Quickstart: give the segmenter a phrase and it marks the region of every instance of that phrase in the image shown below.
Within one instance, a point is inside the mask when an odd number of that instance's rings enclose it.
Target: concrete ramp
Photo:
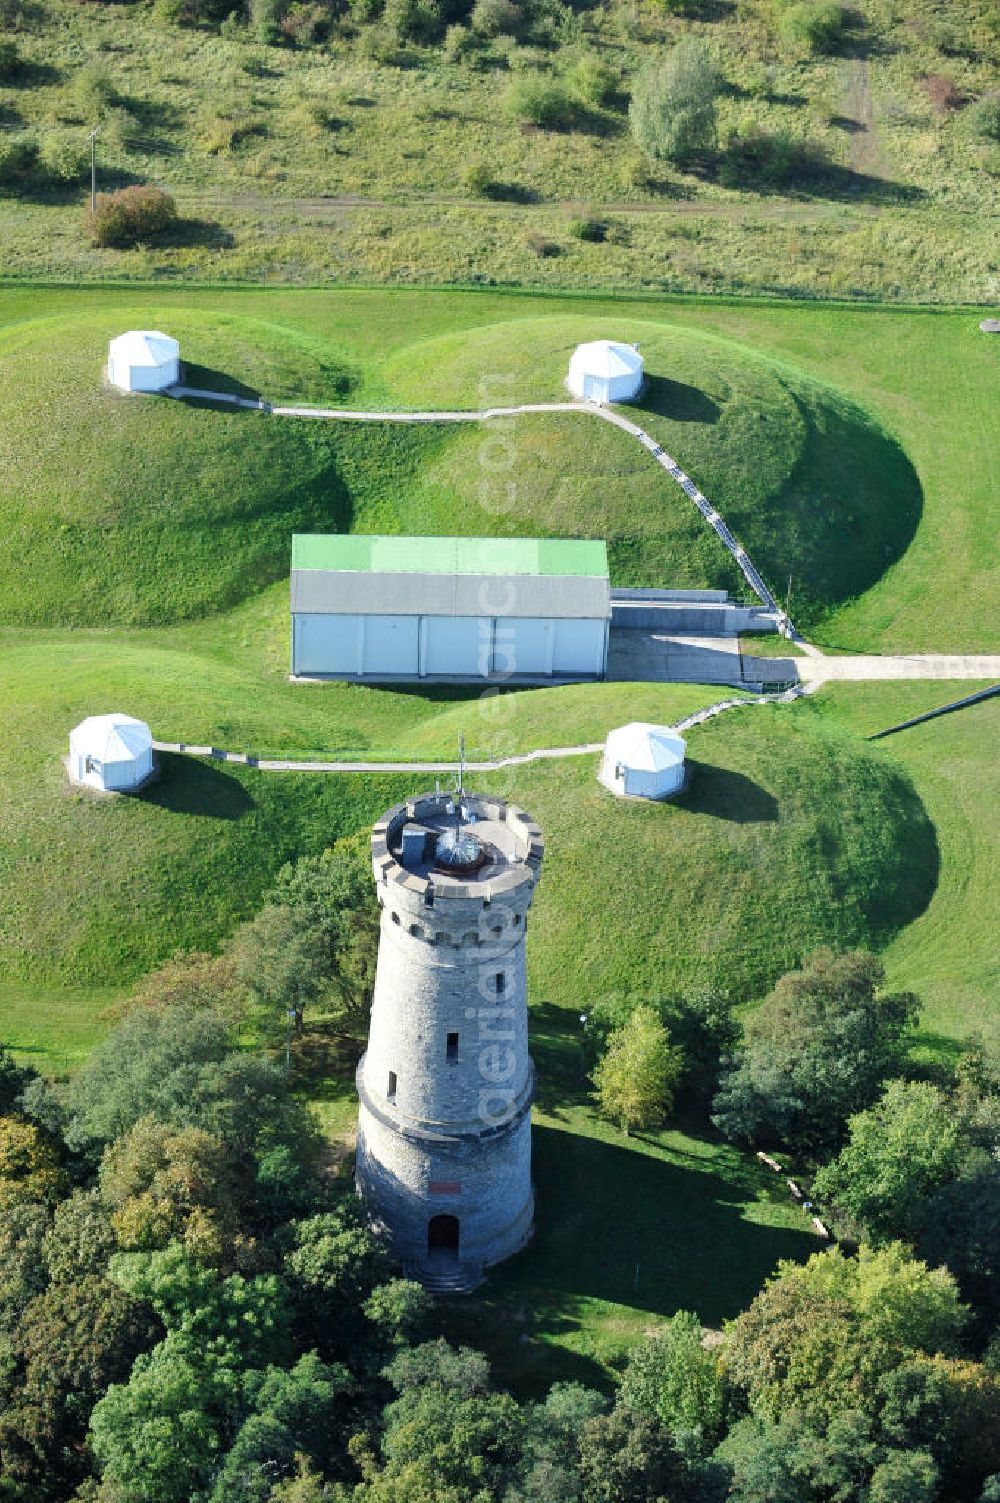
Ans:
[[[742,684],[741,658],[737,636],[678,635],[632,629],[620,630],[612,628],[609,642],[608,678],[617,681],[676,682],[735,685]]]

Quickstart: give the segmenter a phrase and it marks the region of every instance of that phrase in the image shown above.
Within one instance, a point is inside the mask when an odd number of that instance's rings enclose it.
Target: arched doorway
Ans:
[[[429,1219],[427,1242],[428,1254],[440,1260],[457,1259],[459,1247],[459,1222],[457,1217],[447,1214],[439,1214]]]

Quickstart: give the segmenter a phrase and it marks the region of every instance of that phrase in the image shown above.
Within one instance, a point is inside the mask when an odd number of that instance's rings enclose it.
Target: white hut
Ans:
[[[108,346],[108,379],[111,384],[126,392],[157,392],[180,380],[179,345],[177,340],[158,331],[132,330],[113,338]]]
[[[118,713],[87,717],[71,731],[68,768],[71,781],[105,791],[127,791],[137,789],[152,773],[154,768],[152,738],[149,726],[138,719]]]
[[[684,785],[686,744],[683,738],[667,726],[635,722],[612,730],[608,735],[598,778],[615,795],[654,799],[663,799],[681,791]]]
[[[578,398],[603,404],[635,400],[643,385],[644,362],[636,346],[604,340],[579,345],[571,357],[567,382],[570,392]]]

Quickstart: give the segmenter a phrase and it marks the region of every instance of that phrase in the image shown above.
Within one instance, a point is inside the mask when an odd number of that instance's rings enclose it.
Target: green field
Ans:
[[[102,392],[98,379],[107,335],[130,325],[164,326],[205,383],[361,407],[480,405],[557,397],[572,344],[604,334],[639,340],[652,378],[642,418],[725,514],[793,611],[831,651],[993,651],[1000,597],[995,560],[997,355],[972,314],[404,292],[184,292],[158,289],[0,292],[0,513],[8,545],[0,557],[0,1021],[0,1033],[50,1074],[72,1070],[106,1028],[128,985],[179,947],[217,946],[255,909],[282,862],[361,828],[427,777],[286,774],[164,754],[161,779],[138,799],[102,800],[69,789],[60,763],[69,729],[87,713],[119,708],[148,719],[157,738],[256,753],[334,753],[379,759],[453,756],[461,732],[473,758],[596,740],[625,719],[672,721],[719,696],[712,687],[604,684],[501,694],[288,684],[287,570],[293,529],[607,536],[615,583],[734,585],[728,563],[680,492],[619,432],[589,419],[538,418],[461,431],[303,424]],[[816,1246],[805,1219],[757,1170],[689,1122],[628,1142],[594,1118],[582,1069],[578,1016],[597,995],[655,995],[709,980],[749,1006],[817,944],[870,946],[884,955],[891,984],[913,988],[924,1002],[919,1049],[943,1057],[974,1029],[997,1040],[997,701],[872,744],[869,733],[961,693],[960,685],[843,686],[791,705],[735,711],[690,733],[691,788],[670,806],[617,803],[596,783],[593,754],[476,779],[532,811],[548,842],[529,946],[534,1045],[541,1083],[537,1133],[538,1232],[532,1247],[447,1320],[452,1334],[489,1345],[502,1375],[533,1391],[557,1376],[604,1374],[656,1317],[688,1304],[713,1325],[739,1310],[781,1256],[804,1256]],[[326,1129],[346,1143],[353,1123],[352,1060],[317,1031],[303,1075]]]
[[[0,226],[7,274],[74,279],[190,278],[533,285],[981,302],[996,288],[997,141],[974,130],[974,103],[994,86],[1000,45],[991,0],[859,0],[846,35],[830,55],[803,56],[781,42],[773,0],[639,7],[622,0],[591,7],[549,7],[550,21],[535,35],[478,37],[460,24],[457,50],[395,38],[383,23],[361,24],[336,3],[300,11],[282,45],[262,46],[250,27],[170,26],[159,7],[50,0],[29,8],[17,39],[25,66],[0,86],[0,124],[61,145],[69,181],[36,180],[0,198]],[[644,64],[689,35],[707,43],[723,76],[716,147],[687,168],[641,158],[627,126],[628,93]],[[101,184],[153,181],[175,192],[183,221],[167,242],[124,251],[94,249],[81,229],[83,177],[73,170],[88,127],[99,117]],[[524,81],[573,93],[569,115],[555,128],[539,127],[512,114],[504,101]],[[573,92],[581,60],[609,69],[609,92],[595,103]],[[473,197],[465,176],[470,161],[486,163],[495,185],[490,198]],[[608,229],[598,244],[574,236],[572,222],[591,211]],[[758,163],[732,145],[733,134],[761,145]],[[789,166],[774,169],[774,142]]]

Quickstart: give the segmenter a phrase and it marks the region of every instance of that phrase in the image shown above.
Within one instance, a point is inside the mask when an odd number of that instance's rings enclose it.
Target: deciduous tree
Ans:
[[[634,1128],[653,1127],[662,1123],[672,1107],[675,1089],[683,1069],[683,1058],[680,1050],[671,1044],[667,1031],[651,1007],[640,1006],[632,1014],[627,1024],[610,1035],[605,1052],[593,1073],[601,1114],[619,1125],[626,1136]]]
[[[747,1023],[743,1045],[734,1055],[713,1104],[713,1120],[728,1137],[743,1142],[770,1140],[813,1152],[837,1147],[849,1116],[872,1105],[884,1079],[902,1064],[903,1038],[917,1015],[918,1003],[910,993],[883,993],[884,969],[875,957],[860,951],[839,955],[820,949],[797,971],[784,975]]]
[[[665,59],[648,67],[638,78],[631,99],[629,114],[633,136],[641,150],[649,157],[683,164],[714,146],[716,138],[716,99],[722,84],[708,49],[697,39],[689,39],[679,43]]]

